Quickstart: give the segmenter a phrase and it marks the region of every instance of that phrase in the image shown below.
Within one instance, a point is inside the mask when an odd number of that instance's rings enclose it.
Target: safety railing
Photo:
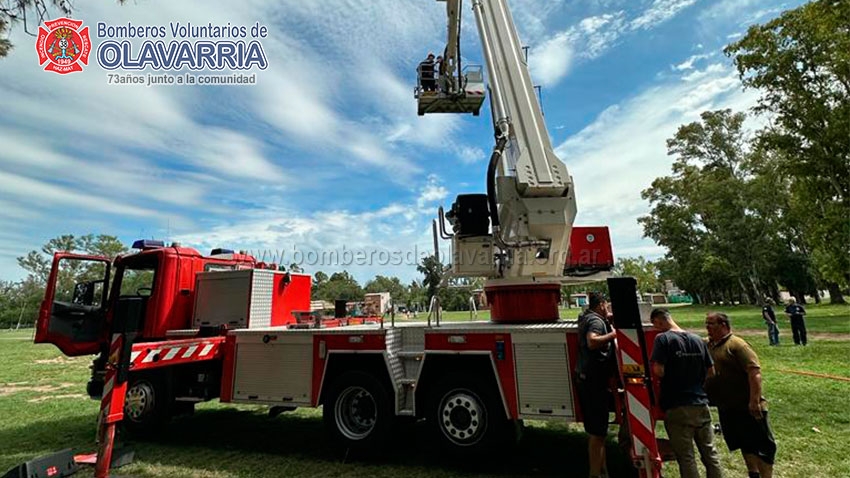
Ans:
[[[440,325],[441,319],[441,308],[439,299],[437,295],[433,295],[431,299],[429,306],[427,321],[428,328],[431,324],[432,316],[434,317],[437,327],[441,326]]]

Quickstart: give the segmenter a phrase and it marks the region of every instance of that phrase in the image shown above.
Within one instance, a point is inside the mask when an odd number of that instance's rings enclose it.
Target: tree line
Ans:
[[[767,296],[779,300],[779,286],[783,286],[802,303],[805,293],[817,298],[817,290],[828,289],[833,303],[844,303],[843,295],[850,284],[850,1],[819,0],[788,11],[766,24],[751,26],[746,35],[723,50],[736,66],[743,88],[758,91],[759,99],[750,114],[725,110],[703,112],[699,121],[681,126],[667,142],[668,155],[673,156],[672,175],[657,178],[641,195],[651,204],[651,213],[639,219],[645,235],[668,249],[665,257],[656,263],[661,274],[673,280],[701,302],[759,302]],[[744,125],[750,116],[766,124],[752,133]]]

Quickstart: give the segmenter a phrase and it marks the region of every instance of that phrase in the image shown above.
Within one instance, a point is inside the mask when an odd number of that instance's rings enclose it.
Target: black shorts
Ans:
[[[577,384],[579,397],[583,418],[583,424],[585,432],[591,435],[603,437],[607,436],[608,431],[609,413],[609,395],[608,386],[606,381],[592,379],[588,380],[579,379]]]
[[[768,420],[768,412],[764,410],[762,419],[756,419],[748,411],[726,410],[719,410],[719,416],[723,437],[730,451],[741,449],[742,453],[756,455],[766,463],[773,465],[777,447]]]

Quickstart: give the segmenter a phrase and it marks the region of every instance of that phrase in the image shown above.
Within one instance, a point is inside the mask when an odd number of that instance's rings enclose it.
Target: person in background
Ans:
[[[589,435],[588,444],[590,478],[607,477],[606,465],[605,442],[608,433],[609,411],[609,383],[615,370],[613,343],[617,335],[608,320],[608,301],[602,294],[594,292],[589,295],[587,311],[580,316],[578,327],[579,341],[579,356],[576,371],[580,405],[582,410],[584,430]]]
[[[775,313],[772,307],[773,302],[770,298],[766,298],[762,310],[762,316],[768,328],[768,332],[769,344],[772,346],[779,346],[779,331]]]
[[[708,397],[704,389],[706,378],[714,373],[713,362],[705,343],[699,336],[681,329],[675,322],[666,308],[655,308],[650,315],[651,324],[661,332],[655,339],[651,360],[653,375],[661,378],[660,404],[666,415],[664,423],[682,478],[700,478],[693,448],[695,442],[708,478],[722,478],[722,472],[717,451],[714,444],[714,435],[708,403]]]
[[[717,405],[723,437],[730,451],[741,450],[748,472],[749,478],[772,478],[773,467],[776,451],[776,444],[768,420],[766,401],[762,395],[762,379],[760,365],[757,355],[746,341],[732,334],[730,319],[725,313],[712,312],[706,315],[705,324],[709,337],[708,349],[714,362],[715,374],[706,381],[706,391],[711,403]]]
[[[785,310],[786,315],[790,318],[791,326],[795,345],[807,346],[807,334],[804,316],[806,315],[806,311],[801,305],[797,304],[794,298],[791,298],[788,305]]]

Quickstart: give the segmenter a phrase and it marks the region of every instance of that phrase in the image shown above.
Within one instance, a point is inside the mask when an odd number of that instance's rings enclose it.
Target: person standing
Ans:
[[[682,478],[700,478],[693,448],[695,442],[708,478],[719,478],[723,477],[717,451],[714,444],[714,436],[707,396],[704,387],[705,379],[714,372],[713,363],[705,343],[699,336],[681,329],[672,318],[668,310],[663,308],[655,308],[650,315],[652,325],[662,332],[655,338],[651,361],[653,374],[661,379],[660,404],[666,415],[664,423]]]
[[[588,447],[590,478],[607,477],[606,466],[605,442],[608,432],[609,410],[609,382],[615,369],[613,343],[617,335],[608,321],[608,301],[602,294],[594,292],[589,294],[588,309],[579,319],[578,329],[579,339],[579,356],[576,370],[578,391],[585,432],[589,435]]]
[[[807,334],[804,316],[806,315],[806,311],[801,305],[797,304],[794,298],[791,298],[788,305],[785,310],[786,314],[790,319],[793,337],[795,345],[807,346]]]
[[[418,69],[421,84],[424,91],[434,91],[436,88],[436,84],[434,76],[435,70],[434,55],[433,53],[429,53],[426,58],[419,64]]]
[[[779,346],[779,331],[775,313],[772,307],[772,302],[770,298],[766,298],[762,310],[762,316],[768,328],[768,332],[769,344],[772,346]]]
[[[730,451],[741,450],[750,478],[772,478],[773,467],[776,451],[776,444],[768,420],[766,401],[762,395],[762,377],[758,357],[747,342],[731,333],[731,321],[725,313],[712,312],[706,315],[705,324],[709,337],[708,349],[714,362],[715,372],[706,382],[706,391],[711,403],[717,406],[724,439]]]

